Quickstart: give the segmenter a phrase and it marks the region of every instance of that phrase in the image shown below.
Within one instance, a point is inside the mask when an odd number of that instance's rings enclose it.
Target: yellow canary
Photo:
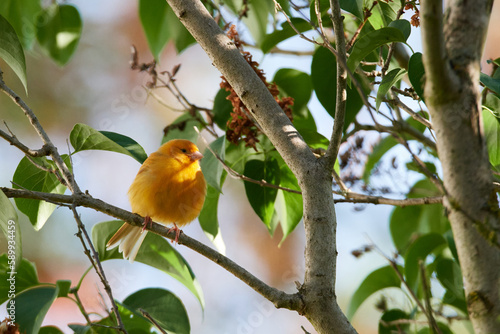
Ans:
[[[203,156],[199,151],[196,145],[187,140],[171,140],[163,145],[145,160],[128,191],[128,196],[133,212],[145,217],[144,222],[145,226],[153,220],[166,225],[173,224],[172,230],[176,232],[176,243],[181,232],[178,226],[183,226],[195,219],[201,211],[206,195],[206,182],[198,162]],[[147,230],[125,223],[113,236],[106,245],[108,250],[119,245],[119,251],[123,253],[124,258],[133,262],[144,239],[147,234]]]

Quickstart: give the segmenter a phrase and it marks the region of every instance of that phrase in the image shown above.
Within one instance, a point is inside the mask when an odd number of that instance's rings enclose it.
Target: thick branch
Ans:
[[[423,59],[427,77],[425,88],[425,95],[436,137],[437,149],[443,170],[443,181],[446,192],[443,203],[448,211],[463,274],[469,315],[476,334],[500,333],[500,299],[499,295],[500,273],[500,249],[494,245],[498,245],[500,238],[500,223],[498,202],[492,183],[492,175],[485,141],[482,136],[481,121],[481,100],[479,83],[480,61],[483,43],[488,23],[492,1],[486,0],[469,1],[451,0],[447,2],[445,28],[442,24],[442,1],[421,0],[421,7],[424,50]]]
[[[196,0],[168,0],[169,4],[182,23],[193,36],[210,58],[215,66],[222,73],[257,121],[265,133],[273,143],[288,165],[298,178],[306,173],[304,166],[316,159],[308,146],[274,99],[266,86],[242,56],[231,40],[225,35],[200,1]]]
[[[445,61],[447,56],[445,50],[443,28],[443,0],[421,0],[422,34],[423,52],[423,60],[426,70],[426,80],[425,89],[429,91],[444,92],[440,94],[426,94],[427,98],[435,99],[435,102],[427,100],[428,103],[440,103],[453,98],[457,93],[458,80],[454,75],[449,63]]]
[[[299,294],[288,294],[279,290],[269,286],[228,258],[218,252],[194,239],[182,233],[179,238],[179,244],[182,244],[204,256],[222,267],[244,282],[257,292],[269,300],[278,308],[285,308],[293,310],[301,310],[302,306],[302,302]],[[54,203],[63,203],[76,205],[94,209],[139,227],[143,226],[144,218],[132,213],[85,194],[62,195],[51,193],[47,193],[0,187],[6,196],[12,198],[25,198],[42,200]],[[175,239],[175,232],[161,224],[153,223],[149,230],[157,234],[172,240]]]

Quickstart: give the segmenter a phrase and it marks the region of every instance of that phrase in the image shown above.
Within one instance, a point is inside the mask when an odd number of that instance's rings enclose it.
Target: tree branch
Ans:
[[[15,104],[21,108],[39,136],[42,140],[45,148],[50,154],[56,165],[61,172],[61,175],[65,182],[67,187],[74,193],[81,192],[74,179],[73,175],[63,161],[56,148],[53,144],[34,113],[20,97],[6,85],[3,79],[3,73],[0,68],[0,91],[2,91],[13,100]]]
[[[218,68],[250,111],[266,135],[273,143],[286,162],[294,173],[304,175],[303,166],[316,159],[308,146],[274,99],[266,86],[243,57],[232,41],[225,35],[200,1],[194,0],[168,0],[169,4],[178,18],[205,51],[212,61],[214,66]]]
[[[24,153],[29,156],[34,157],[41,157],[45,156],[50,155],[50,150],[48,146],[43,144],[42,148],[41,148],[37,150],[33,150],[29,148],[20,142],[15,135],[11,133],[11,135],[7,134],[7,133],[0,129],[0,136],[8,142],[13,146],[17,147],[19,149]]]
[[[415,198],[397,199],[393,199],[377,196],[373,196],[355,193],[353,192],[348,192],[344,194],[345,198],[341,199],[334,199],[334,203],[355,203],[359,204],[362,203],[380,205],[380,204],[387,205],[399,206],[403,207],[410,206],[422,205],[435,204],[442,204],[443,200],[443,196],[429,197]]]
[[[122,320],[117,306],[113,296],[111,288],[106,278],[106,276],[99,259],[99,255],[95,249],[83,223],[76,209],[76,205],[72,202],[71,207],[74,217],[74,218],[77,223],[79,231],[78,231],[77,235],[81,241],[85,253],[88,257],[91,263],[100,279],[109,298],[110,302],[112,306],[112,310],[116,318],[118,325],[118,330],[125,334],[129,334],[126,330]],[[78,297],[77,293],[75,291],[75,296]]]
[[[446,55],[443,30],[443,0],[421,0],[421,17],[423,52],[423,61],[426,71],[426,80],[425,91],[448,92],[445,94],[424,94],[429,98],[435,99],[435,102],[426,101],[431,104],[439,104],[454,98],[457,93],[458,81],[450,67],[450,63],[445,61]]]
[[[218,252],[181,232],[178,243],[184,245],[202,255],[225,269],[263,296],[269,300],[278,308],[286,308],[292,310],[300,311],[303,307],[301,298],[297,293],[293,294],[288,294],[266,284],[246,270],[228,258]],[[5,188],[0,188],[8,198],[28,198],[60,203],[72,204],[76,206],[81,206],[94,209],[138,227],[143,227],[144,218],[138,215],[109,204],[103,201],[82,193],[69,195],[63,195],[51,193],[46,193],[19,189]],[[153,223],[152,226],[146,228],[154,233],[173,240],[175,239],[175,232],[161,224]]]
[[[500,230],[499,206],[492,182],[492,177],[486,144],[482,134],[481,103],[479,80],[481,56],[492,4],[490,0],[463,1],[451,0],[446,2],[446,21],[443,28],[442,1],[430,0],[421,0],[423,47],[424,45],[423,61],[427,77],[424,92],[436,137],[437,149],[443,170],[442,177],[445,190],[444,205],[447,210],[456,245],[464,280],[468,313],[476,334],[500,333],[500,292],[499,288],[500,276],[500,248],[493,246],[499,244]]]
[[[343,134],[347,99],[347,93],[346,89],[347,85],[347,72],[344,64],[347,64],[346,47],[343,25],[343,19],[339,2],[335,0],[330,0],[330,7],[332,12],[331,17],[335,34],[336,49],[337,53],[337,82],[335,116],[333,129],[329,145],[323,159],[326,163],[326,168],[333,169],[337,157]],[[316,0],[318,4],[320,0]]]

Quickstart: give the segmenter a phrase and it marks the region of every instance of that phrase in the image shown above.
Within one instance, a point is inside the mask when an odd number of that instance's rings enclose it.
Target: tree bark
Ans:
[[[199,0],[167,0],[176,15],[204,50],[217,68],[231,85],[242,101],[251,112],[261,127],[297,178],[302,191],[304,204],[304,221],[306,236],[306,247],[305,254],[306,270],[304,282],[299,291],[304,302],[304,308],[298,312],[308,317],[318,333],[356,333],[356,332],[338,306],[335,295],[336,245],[336,221],[332,191],[331,171],[328,163],[315,157],[310,149],[276,102],[266,87],[234,45],[222,31]]]
[[[492,3],[488,0],[466,1],[456,0],[448,1],[443,21],[442,2],[433,0],[422,0],[421,5],[423,44],[424,48],[423,59],[426,72],[425,95],[436,135],[438,155],[442,165],[444,187],[446,192],[444,202],[454,235],[463,275],[469,315],[476,334],[500,333],[500,309],[499,286],[500,281],[499,214],[497,198],[493,187],[492,178],[485,140],[482,135],[481,112],[481,101],[479,81],[480,61]]]

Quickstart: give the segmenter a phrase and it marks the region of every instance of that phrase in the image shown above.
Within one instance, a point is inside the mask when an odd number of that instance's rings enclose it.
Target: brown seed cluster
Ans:
[[[417,2],[414,0],[410,0],[406,2],[404,10],[412,10],[416,13],[411,17],[411,24],[416,27],[419,27],[420,25],[420,15],[419,10],[417,7]]]
[[[250,111],[243,103],[237,94],[224,76],[221,76],[222,80],[220,87],[231,93],[227,98],[233,106],[233,110],[227,123],[226,138],[231,142],[236,144],[241,140],[245,141],[247,147],[252,147],[257,151],[256,145],[259,141],[257,137],[259,130],[254,121]],[[290,120],[292,120],[292,114],[293,98],[289,97],[279,98],[279,90],[275,83],[267,83],[263,70],[259,69],[259,63],[252,60],[252,55],[248,52],[243,50],[242,43],[234,25],[228,29],[227,35],[234,43],[237,48],[259,77],[266,85],[272,95]]]
[[[0,323],[0,333],[3,334],[18,334],[20,333],[19,328],[17,324],[12,325],[12,322],[10,318],[6,318],[1,322]]]

